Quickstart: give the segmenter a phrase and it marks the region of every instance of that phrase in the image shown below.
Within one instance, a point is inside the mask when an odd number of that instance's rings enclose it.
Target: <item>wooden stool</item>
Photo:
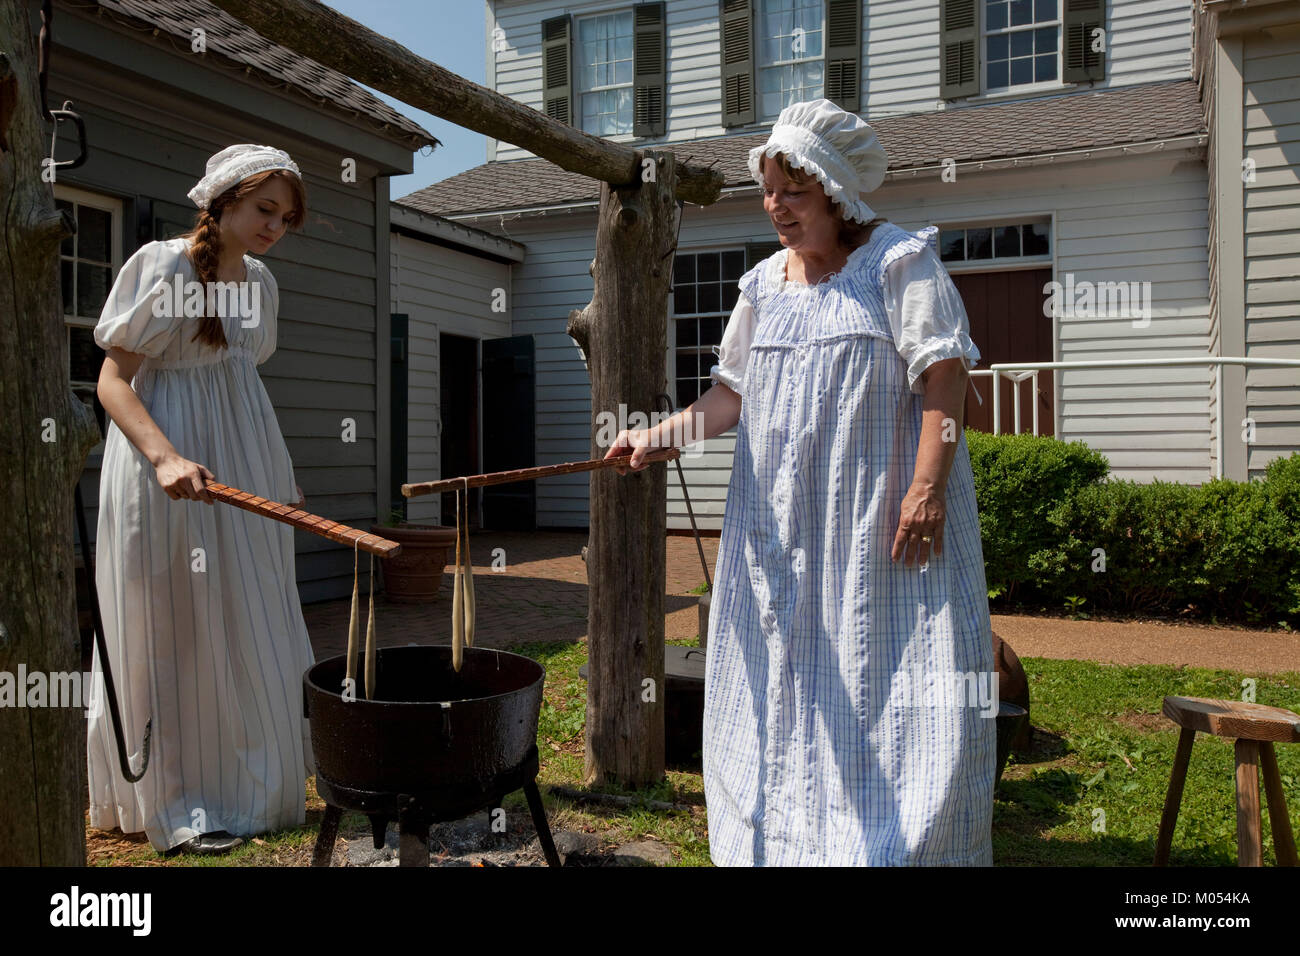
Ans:
[[[1261,763],[1278,865],[1297,866],[1297,853],[1285,803],[1280,776],[1272,742],[1300,742],[1300,715],[1285,709],[1238,701],[1168,696],[1163,701],[1162,713],[1182,728],[1161,821],[1154,864],[1161,867],[1167,863],[1195,733],[1200,731],[1235,739],[1238,866],[1262,866],[1262,828],[1258,774]]]

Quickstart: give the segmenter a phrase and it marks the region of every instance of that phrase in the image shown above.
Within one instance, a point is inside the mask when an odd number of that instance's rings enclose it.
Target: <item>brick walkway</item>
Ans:
[[[475,533],[471,539],[475,573],[476,647],[504,647],[526,640],[579,640],[587,634],[587,576],[580,549],[588,542],[586,532],[541,531],[534,533]],[[450,643],[452,576],[449,567],[437,599],[430,604],[399,604],[388,602],[381,592],[376,595],[376,642],[378,646]],[[698,597],[689,593],[704,581],[694,537],[671,535],[667,538],[666,638],[691,638],[698,633]],[[346,652],[350,598],[305,605],[304,615],[317,661]],[[711,573],[715,566],[718,538],[702,538]],[[496,548],[504,549],[505,570],[495,572],[490,565]],[[362,590],[360,616],[364,638],[367,594]]]

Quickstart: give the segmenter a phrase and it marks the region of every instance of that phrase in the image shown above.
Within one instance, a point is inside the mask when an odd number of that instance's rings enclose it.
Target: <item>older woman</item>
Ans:
[[[884,151],[867,123],[822,98],[783,109],[767,143],[751,151],[749,165],[784,248],[746,273],[711,377],[717,382],[696,403],[655,428],[621,433],[607,457],[634,451],[631,468],[639,471],[647,447],[670,445],[684,416],[697,415],[695,434],[711,438],[739,424],[709,622],[704,734],[704,772],[712,859],[722,865],[990,865],[996,690],[985,576],[969,455],[961,426],[968,365],[979,359],[960,299],[932,246],[934,227],[912,234],[875,216],[863,197],[881,184],[887,166]]]

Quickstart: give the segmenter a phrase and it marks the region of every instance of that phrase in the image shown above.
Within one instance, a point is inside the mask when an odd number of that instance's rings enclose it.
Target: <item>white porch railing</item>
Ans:
[[[1214,366],[1237,365],[1251,367],[1289,367],[1300,368],[1300,358],[1289,359],[1212,356],[1188,357],[1144,359],[1084,360],[1053,362],[995,363],[987,369],[976,369],[969,372],[971,376],[991,376],[993,380],[993,434],[1000,434],[1001,400],[1000,382],[1003,375],[1012,381],[1014,434],[1021,433],[1021,383],[1027,380],[1031,381],[1033,435],[1039,435],[1038,372],[1051,369],[1063,370],[1140,367],[1195,366]],[[1218,447],[1222,450],[1224,438],[1224,419],[1221,413],[1216,416]],[[1216,378],[1216,408],[1221,410],[1223,406],[1222,375]],[[1223,477],[1223,456],[1221,452],[1217,457],[1217,477]]]

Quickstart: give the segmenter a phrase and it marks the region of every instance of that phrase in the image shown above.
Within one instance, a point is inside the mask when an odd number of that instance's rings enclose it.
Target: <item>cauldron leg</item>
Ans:
[[[542,849],[548,866],[558,867],[562,865],[555,847],[536,782],[534,778],[529,778],[524,781],[523,787]]]
[[[338,827],[342,812],[341,808],[326,804],[325,812],[314,848],[311,866],[316,867],[329,867],[337,835]]]
[[[369,817],[371,823],[372,833],[373,847],[376,851],[382,849],[386,843],[386,834],[388,822],[388,818],[382,814],[371,814]]]
[[[399,866],[404,867],[428,867],[430,863],[429,849],[428,844],[430,823],[422,808],[416,806],[415,798],[399,796]]]

